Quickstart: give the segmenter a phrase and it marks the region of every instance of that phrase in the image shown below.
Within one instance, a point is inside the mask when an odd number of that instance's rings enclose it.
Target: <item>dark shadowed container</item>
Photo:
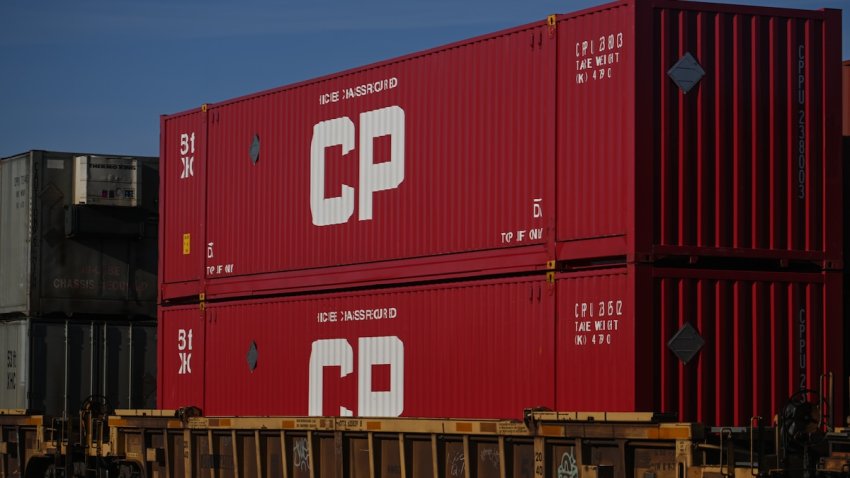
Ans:
[[[156,408],[156,325],[152,322],[127,322],[120,319],[110,320],[97,319],[51,320],[30,318],[0,321],[0,354],[3,358],[2,379],[3,385],[0,389],[0,409],[24,409],[57,417],[65,415],[74,417],[89,397],[101,404],[104,397],[112,408]]]
[[[158,210],[158,158],[96,155],[32,151],[0,160],[0,315],[41,316],[52,315],[99,314],[155,317],[156,285]]]

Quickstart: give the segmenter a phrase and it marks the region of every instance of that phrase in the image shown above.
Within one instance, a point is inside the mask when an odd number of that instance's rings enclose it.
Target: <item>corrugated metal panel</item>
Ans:
[[[845,136],[850,136],[850,59],[844,62],[841,72],[842,92],[843,92],[842,99],[844,97],[842,113],[841,113],[843,120],[841,123],[843,127],[842,129]]]
[[[146,409],[156,408],[156,367],[157,353],[155,324],[140,323],[127,323],[123,324],[107,323],[100,326],[102,344],[100,352],[102,357],[102,380],[99,393],[109,398],[112,406],[117,409],[141,408]]]
[[[565,410],[599,408],[612,411],[648,410],[678,413],[680,420],[720,425],[747,425],[751,416],[771,417],[781,412],[791,395],[802,388],[819,389],[819,376],[826,371],[843,378],[843,334],[840,273],[780,273],[686,269],[659,269],[648,266],[633,266],[623,269],[587,274],[580,273],[561,276],[558,282],[558,391],[556,409]],[[693,358],[684,364],[673,352],[669,342],[686,322],[694,327],[704,343]],[[838,422],[843,415],[843,390],[837,387],[833,415]],[[580,393],[560,393],[570,387],[582,389]]]
[[[209,179],[207,244],[212,244],[205,270],[208,277],[230,282],[235,275],[254,281],[257,273],[304,271],[321,267],[366,264],[394,259],[439,258],[442,254],[485,251],[545,242],[555,205],[552,198],[554,141],[554,37],[547,26],[539,24],[505,33],[213,107],[209,111]],[[380,264],[363,274],[361,268],[348,271],[361,281],[408,275],[412,277],[468,268],[516,267],[522,269],[545,267],[546,249],[538,248],[529,256],[506,261],[486,255],[475,256],[476,263],[461,266],[462,258],[433,259],[415,267]],[[180,296],[169,293],[170,283],[190,276],[172,275],[165,259],[164,299]],[[174,243],[182,228],[163,231],[163,243]],[[260,150],[255,163],[250,153],[256,137]],[[164,160],[176,145],[166,138]],[[301,273],[294,285],[303,286],[306,274]],[[178,182],[174,174],[162,177],[165,182]],[[346,142],[346,155],[337,143]]]
[[[197,295],[201,287],[195,282],[201,278],[206,250],[204,237],[205,217],[206,126],[207,112],[197,110],[187,114],[169,118],[163,117],[161,121],[160,180],[162,185],[160,199],[160,214],[162,221],[159,233],[160,267],[160,284],[172,284],[176,288],[181,283],[190,283],[178,288],[174,295]]]
[[[165,309],[162,321],[164,357],[162,408],[197,404],[202,382],[205,387],[204,413],[208,415],[339,415],[384,416],[521,417],[523,407],[554,405],[552,366],[554,350],[553,308],[554,286],[540,280],[519,279],[296,298],[214,304],[208,305],[205,338],[202,342],[197,329],[205,324],[195,309]],[[186,341],[180,341],[180,330],[193,330],[194,352],[204,343],[206,357],[192,357],[192,374],[188,374],[178,353],[188,351]]]
[[[76,320],[72,321],[28,318],[0,322],[0,342],[4,366],[0,370],[4,384],[0,389],[0,408],[33,410],[53,416],[76,415],[87,397],[94,395],[105,397],[113,408],[155,407],[155,324]]]
[[[655,99],[653,130],[656,146],[651,150],[637,151],[638,167],[653,167],[658,183],[637,183],[637,192],[654,197],[658,208],[654,242],[664,251],[664,246],[739,250],[749,256],[776,256],[831,261],[840,268],[841,233],[835,221],[840,221],[840,173],[836,102],[840,36],[838,12],[794,12],[660,2],[651,17],[657,33],[644,48],[654,53],[652,65],[637,69],[637,75],[649,71],[654,78],[652,90],[637,93]],[[678,88],[668,72],[689,52],[706,73],[687,94]]]
[[[204,313],[197,305],[185,307],[160,308],[158,316],[157,342],[158,358],[158,370],[157,403],[160,408],[173,409],[190,406],[204,407],[205,386],[204,388],[205,332],[206,322]]]
[[[565,259],[622,254],[642,259],[664,254],[718,255],[824,261],[827,267],[840,267],[842,233],[834,227],[840,219],[838,137],[834,124],[839,114],[831,98],[838,93],[837,78],[839,30],[835,12],[804,12],[663,1],[633,5],[627,2],[560,19],[559,26],[559,122],[565,135],[558,148],[558,239],[562,241],[595,240],[593,244],[567,244],[558,250]],[[689,72],[701,67],[705,75],[694,77],[687,93],[676,84],[670,73],[676,63],[689,53],[699,66],[684,66]]]
[[[554,41],[545,26],[539,25],[437,51],[210,108],[208,171],[207,242],[213,245],[206,263],[208,277],[242,275],[384,261],[541,243],[554,204],[546,189],[546,167],[554,153],[552,113]],[[254,138],[258,138],[259,156],[255,163],[250,153]],[[166,232],[169,243],[178,231]]]
[[[585,14],[565,16],[558,23],[558,122],[559,128],[557,166],[558,241],[592,240],[614,236],[627,236],[633,225],[630,219],[634,192],[632,184],[633,171],[635,118],[634,114],[635,76],[634,52],[637,47],[634,32],[634,7],[626,2]],[[597,250],[606,243],[600,241],[593,245],[594,250],[578,252],[580,246],[570,246],[569,255],[626,255],[625,237],[611,251]]]
[[[3,188],[0,205],[4,215],[0,243],[3,267],[0,271],[0,282],[5,286],[0,297],[0,314],[15,314],[23,316],[38,316],[54,313],[70,314],[154,315],[156,292],[156,248],[158,179],[156,158],[136,158],[140,183],[138,207],[73,205],[74,154],[42,151],[33,152],[0,161],[4,178],[8,178],[10,188]]]
[[[29,309],[31,240],[33,204],[30,186],[31,178],[31,156],[27,154],[0,161],[0,272],[0,313],[5,313]]]

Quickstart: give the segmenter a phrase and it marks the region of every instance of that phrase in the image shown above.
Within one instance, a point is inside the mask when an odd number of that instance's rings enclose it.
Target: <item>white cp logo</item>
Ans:
[[[359,114],[360,131],[359,140],[359,221],[372,220],[372,205],[374,192],[397,188],[404,179],[404,130],[405,114],[403,109],[398,106],[391,106]],[[340,197],[325,198],[325,149],[332,146],[341,145],[343,155],[347,154],[354,148],[355,136],[355,125],[348,116],[320,122],[314,126],[311,147],[311,174],[310,201],[313,224],[319,226],[346,223],[354,212],[354,188],[343,183]],[[374,164],[373,159],[373,140],[383,136],[391,136],[391,160]]]

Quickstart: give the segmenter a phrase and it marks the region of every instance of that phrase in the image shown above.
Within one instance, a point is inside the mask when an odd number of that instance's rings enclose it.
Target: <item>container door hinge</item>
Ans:
[[[205,293],[199,293],[199,307],[201,311],[204,311],[206,307],[205,302]]]
[[[556,260],[551,260],[546,262],[546,271],[547,269],[546,278],[548,284],[554,284],[555,280],[555,274]]]

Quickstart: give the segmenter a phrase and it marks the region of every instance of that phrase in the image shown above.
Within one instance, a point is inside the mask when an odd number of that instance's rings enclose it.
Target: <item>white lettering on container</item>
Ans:
[[[195,175],[193,167],[194,163],[195,143],[195,132],[190,133],[184,133],[180,134],[180,152],[182,167],[183,168],[179,179],[186,179]]]
[[[592,80],[601,80],[612,78],[616,71],[616,67],[621,61],[621,50],[624,44],[623,32],[604,34],[593,40],[580,40],[575,43],[576,69],[575,80],[578,85],[586,84]]]
[[[404,344],[396,335],[384,337],[364,337],[358,339],[358,370],[357,374],[358,394],[357,413],[361,416],[384,416],[393,417],[402,415],[404,407]],[[345,339],[321,339],[313,342],[310,358],[309,368],[308,415],[313,416],[323,416],[323,368],[328,367],[340,367],[340,379],[352,373],[354,356],[351,344]],[[372,368],[376,365],[390,365],[390,388],[385,391],[373,391],[372,386]],[[353,416],[355,412],[348,407],[340,406],[339,416]]]
[[[622,299],[605,299],[607,300],[575,302],[573,307],[574,323],[574,342],[576,346],[593,345],[611,345],[620,329],[621,318],[624,314]]]
[[[192,351],[193,347],[192,342],[193,329],[178,329],[178,352],[180,365],[178,374],[192,374],[191,365]]]
[[[404,180],[405,113],[398,105],[361,113],[359,120],[360,127],[359,148],[359,210],[358,219],[362,221],[373,219],[373,197],[376,192],[397,188]],[[341,184],[341,194],[336,197],[325,197],[325,148],[341,145],[343,157],[354,149],[355,135],[355,125],[349,117],[342,117],[317,123],[314,127],[311,145],[311,169],[310,203],[313,225],[320,226],[343,224],[349,220],[354,210],[354,188],[346,184]],[[389,135],[391,142],[390,157],[388,161],[374,162],[374,139]]]

